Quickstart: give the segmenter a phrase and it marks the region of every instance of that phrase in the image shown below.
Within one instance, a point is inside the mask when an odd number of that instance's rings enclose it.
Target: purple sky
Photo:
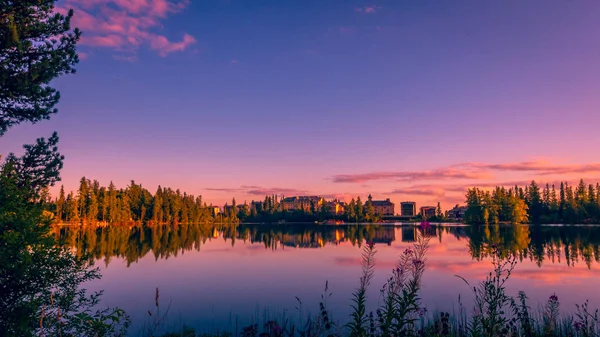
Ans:
[[[412,199],[422,204],[442,201],[445,208],[462,199],[464,186],[526,181],[534,178],[549,182],[582,177],[600,181],[600,161],[598,157],[600,111],[600,2],[596,1],[332,1],[254,1],[81,0],[63,0],[58,7],[76,9],[75,25],[84,30],[78,74],[55,81],[62,94],[58,115],[37,125],[23,125],[13,128],[0,141],[0,154],[20,150],[21,145],[58,130],[66,159],[62,180],[68,190],[74,189],[81,175],[123,187],[132,179],[153,191],[158,184],[198,194],[215,203],[223,203],[235,195],[238,201],[260,199],[266,193],[340,195],[373,194],[375,198]]]

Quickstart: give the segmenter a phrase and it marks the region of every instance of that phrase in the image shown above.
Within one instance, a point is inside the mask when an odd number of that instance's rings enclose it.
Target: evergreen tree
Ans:
[[[356,222],[357,221],[356,210],[356,202],[354,198],[352,198],[351,201],[346,208],[346,215],[348,220],[352,222]]]
[[[66,201],[64,187],[62,184],[60,189],[59,196],[56,203],[56,218],[60,221],[64,220],[64,214],[66,206]]]
[[[466,197],[467,209],[466,208],[464,219],[467,224],[483,224],[487,222],[484,219],[484,212],[479,190],[476,188],[468,189]]]
[[[559,201],[558,201],[556,192],[555,187],[556,186],[552,185],[551,196],[551,203],[550,207],[552,218],[552,219],[556,219],[558,215],[559,205]]]
[[[572,224],[578,222],[577,215],[577,204],[572,187],[565,181],[565,209],[563,219],[566,222]]]
[[[88,195],[89,191],[88,186],[88,181],[85,177],[81,177],[80,184],[77,197],[78,200],[77,200],[79,208],[79,216],[85,223],[85,221],[87,214],[87,205],[89,197]]]
[[[25,122],[35,123],[48,118],[56,112],[55,106],[60,98],[60,93],[49,85],[52,80],[63,75],[75,72],[74,65],[78,63],[76,44],[81,36],[78,29],[71,30],[70,21],[74,13],[70,10],[66,16],[54,12],[54,0],[18,0],[20,1],[2,2],[0,28],[0,78],[2,78],[2,90],[0,90],[0,136],[3,136],[9,127]]]
[[[564,182],[561,182],[559,194],[559,203],[558,214],[560,219],[564,219],[564,214],[566,203],[566,198],[565,187]]]
[[[364,205],[361,200],[359,195],[356,200],[356,212],[355,210],[356,216],[355,214],[357,221],[363,221],[365,217],[364,210]]]
[[[365,208],[366,213],[365,216],[365,220],[368,222],[374,222],[375,220],[375,214],[373,205],[372,201],[372,197],[370,194],[366,203]]]
[[[539,223],[542,215],[543,209],[542,204],[542,200],[539,188],[535,181],[532,181],[530,185],[527,189],[527,192],[525,198],[529,211],[530,219],[533,223]]]
[[[108,209],[107,207],[108,221],[111,223],[117,223],[119,220],[119,210],[117,207],[117,191],[112,181],[109,184],[108,191],[107,189],[108,197]]]
[[[96,222],[98,219],[98,215],[99,209],[98,200],[96,194],[92,191],[90,194],[88,207],[87,212],[87,221],[88,221],[92,223]]]
[[[76,223],[80,223],[80,219],[79,214],[80,211],[78,203],[78,198],[75,197],[72,192],[68,195],[67,199],[68,211],[69,211],[68,216],[68,221]]]
[[[237,206],[235,196],[233,199],[232,197],[232,201],[231,212],[229,216],[230,220],[231,221],[237,221],[238,218],[237,213]]]
[[[101,201],[100,202],[100,211],[101,215],[100,217],[103,222],[105,221],[109,221],[109,212],[108,214],[109,206],[109,195],[107,190],[105,187],[101,187],[100,190]]]
[[[153,224],[159,224],[163,222],[163,216],[162,212],[163,206],[162,204],[163,200],[162,193],[162,189],[160,185],[159,185],[157,190],[154,196],[152,204],[153,204],[152,213],[152,218]]]
[[[542,214],[546,216],[548,216],[551,208],[551,193],[549,184],[547,183],[544,188],[543,192],[542,203]]]
[[[441,206],[440,202],[437,203],[436,212],[436,216],[438,220],[440,220],[444,219],[444,214],[442,212]]]

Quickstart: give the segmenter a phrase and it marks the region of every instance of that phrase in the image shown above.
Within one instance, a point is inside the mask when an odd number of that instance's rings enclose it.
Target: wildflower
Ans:
[[[552,294],[554,295],[551,295],[549,299],[551,300],[549,301],[558,302],[558,296],[557,298],[556,294]]]
[[[404,253],[405,255],[409,255],[413,254],[413,250],[409,249],[411,248],[406,248],[408,249],[405,249]]]
[[[413,260],[413,265],[416,267],[421,266],[419,265],[423,264],[423,261],[419,260],[420,259],[417,259]]]
[[[425,307],[417,309],[417,311],[420,317],[424,317],[427,313],[427,309],[428,308]]]
[[[576,331],[581,331],[583,329],[584,325],[585,324],[581,321],[578,321],[574,323],[573,326],[574,327]]]

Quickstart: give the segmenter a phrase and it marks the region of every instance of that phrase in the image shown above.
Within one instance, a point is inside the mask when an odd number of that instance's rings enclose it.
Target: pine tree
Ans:
[[[66,201],[64,187],[65,186],[61,185],[59,196],[56,203],[56,218],[60,221],[64,220],[64,214],[66,206]]]
[[[109,183],[108,192],[107,190],[108,196],[108,208],[107,206],[108,222],[111,223],[117,223],[119,220],[119,210],[117,207],[117,192],[115,186],[112,181]]]
[[[162,204],[163,200],[162,195],[162,189],[159,184],[157,191],[154,196],[152,204],[152,221],[154,225],[162,223],[163,219],[162,210]]]
[[[356,212],[356,202],[354,198],[352,198],[351,201],[346,208],[346,215],[348,220],[352,222],[356,222],[357,221]]]
[[[96,194],[92,191],[91,191],[89,199],[89,201],[87,213],[87,221],[94,223],[98,220],[98,208],[99,210],[98,200]]]
[[[543,192],[542,201],[542,215],[547,216],[545,217],[549,216],[549,211],[551,207],[551,193],[549,184],[547,183],[544,188]]]
[[[77,200],[79,208],[79,216],[84,222],[87,215],[87,205],[89,197],[88,198],[89,189],[88,185],[88,181],[85,177],[81,177],[80,184],[77,197],[78,200]]]
[[[359,195],[356,200],[356,215],[357,221],[363,221],[365,217],[364,210],[364,205],[361,200]]]
[[[530,218],[529,220],[536,224],[540,222],[540,220],[543,210],[542,203],[542,199],[540,194],[540,190],[538,186],[535,181],[532,181],[530,185],[527,189],[525,200],[527,204],[529,211]]]
[[[54,11],[54,0],[21,0],[17,1],[2,2],[2,8],[0,38],[0,59],[2,63],[0,70],[0,76],[3,80],[0,92],[0,136],[4,135],[8,128],[23,122],[36,123],[48,118],[58,111],[55,107],[60,98],[60,93],[49,85],[54,78],[75,72],[74,66],[78,63],[76,45],[81,35],[78,29],[71,30],[70,21],[73,15],[72,9],[66,16],[58,14]]]
[[[109,220],[109,216],[108,212],[109,208],[109,195],[107,190],[105,187],[101,187],[100,190],[100,194],[101,198],[100,205],[101,220],[104,222]]]
[[[80,223],[80,219],[79,215],[80,209],[78,203],[78,198],[74,196],[72,192],[68,195],[67,199],[68,209],[69,210],[68,217],[69,221],[75,223]]]
[[[237,205],[235,197],[233,198],[232,199],[232,204],[230,216],[230,221],[237,221],[238,218],[237,213]]]
[[[587,192],[588,190],[582,178],[575,192],[576,210],[578,220],[581,221],[588,218],[587,210],[588,198]]]
[[[565,183],[561,182],[559,194],[559,202],[558,215],[561,221],[564,221],[564,215],[566,204],[566,203]]]
[[[487,219],[484,220],[484,212],[482,202],[480,196],[481,194],[477,188],[468,189],[466,197],[467,208],[465,212],[464,221],[468,224],[485,224]]]

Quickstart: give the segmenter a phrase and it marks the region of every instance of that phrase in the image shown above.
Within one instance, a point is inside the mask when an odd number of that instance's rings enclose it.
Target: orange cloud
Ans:
[[[172,41],[154,31],[162,28],[162,22],[169,14],[173,14],[182,10],[188,5],[190,1],[152,0],[68,0],[56,10],[63,13],[72,8],[76,11],[73,20],[73,26],[83,30],[81,44],[92,47],[108,48],[128,55],[120,58],[131,60],[131,54],[144,45],[150,49],[157,51],[160,56],[164,57],[170,53],[183,51],[196,42],[195,38],[185,32],[181,41]]]

